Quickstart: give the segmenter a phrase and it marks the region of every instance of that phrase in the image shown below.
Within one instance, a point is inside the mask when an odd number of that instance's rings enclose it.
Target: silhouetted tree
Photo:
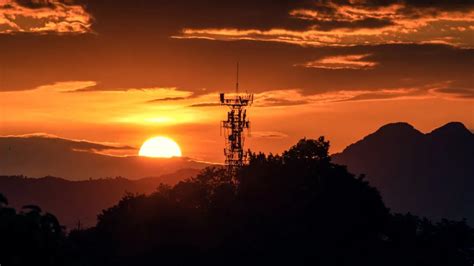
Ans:
[[[161,185],[155,193],[149,196],[128,194],[116,205],[99,215],[97,227],[88,230],[71,232],[69,239],[77,248],[70,257],[89,265],[254,265],[284,264],[293,265],[469,265],[469,256],[466,252],[473,245],[471,229],[463,222],[444,221],[438,224],[410,215],[392,215],[384,205],[378,191],[367,183],[362,176],[354,176],[343,166],[332,164],[328,151],[330,143],[322,137],[317,140],[303,139],[281,155],[251,154],[249,164],[241,168],[236,176],[230,176],[224,167],[207,168],[195,177],[180,182],[173,187]]]
[[[63,265],[65,261],[63,256],[64,252],[63,245],[65,239],[64,230],[55,216],[49,213],[43,213],[39,207],[34,205],[30,205],[23,207],[24,211],[16,212],[15,209],[6,207],[7,200],[4,196],[0,194],[3,204],[0,204],[0,264],[5,265]]]
[[[303,139],[281,155],[251,153],[249,164],[238,170],[237,176],[231,176],[223,167],[213,167],[205,169],[195,177],[183,181],[174,186],[160,185],[154,194],[148,195],[126,194],[117,204],[98,215],[98,224],[93,228],[71,231],[65,243],[62,237],[62,229],[55,217],[42,211],[38,206],[28,206],[21,212],[4,212],[6,204],[0,205],[0,230],[7,234],[7,242],[13,245],[1,245],[2,250],[8,251],[5,261],[20,261],[19,265],[32,262],[32,258],[38,257],[40,261],[55,265],[64,257],[63,265],[281,265],[422,265],[439,266],[472,265],[470,250],[474,247],[473,232],[464,221],[458,222],[444,220],[437,223],[411,215],[391,214],[384,204],[377,190],[369,185],[362,176],[355,176],[347,171],[346,167],[332,163],[328,152],[330,143],[322,137],[316,140]],[[26,248],[29,253],[18,252],[26,246],[19,246],[23,241],[27,242]]]
[[[369,255],[359,258],[359,249],[378,246],[381,232],[389,215],[376,189],[369,186],[367,182],[348,173],[345,167],[332,164],[328,155],[329,143],[321,138],[317,140],[303,139],[281,156],[277,155],[252,154],[249,165],[242,168],[236,177],[231,177],[223,167],[207,168],[195,177],[181,182],[174,187],[160,186],[157,192],[150,196],[136,195],[126,195],[118,204],[99,215],[98,223],[93,234],[103,242],[104,252],[97,252],[92,255],[106,261],[125,265],[155,263],[155,257],[163,264],[176,265],[189,263],[216,264],[254,264],[287,262],[292,263],[328,263],[337,258],[337,262],[368,259]]]
[[[2,194],[0,192],[0,208],[4,207],[4,206],[8,205],[8,201],[6,197]]]
[[[396,214],[392,215],[388,222],[384,231],[387,238],[384,243],[386,247],[384,255],[387,259],[388,265],[472,265],[472,257],[471,251],[474,246],[474,231],[463,221],[453,221],[443,220],[435,224],[425,218],[421,219],[408,213],[404,215],[400,214]]]

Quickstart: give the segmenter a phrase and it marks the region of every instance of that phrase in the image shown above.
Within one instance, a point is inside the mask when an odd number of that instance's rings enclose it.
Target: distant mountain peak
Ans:
[[[406,143],[416,142],[423,138],[424,134],[419,131],[412,126],[408,123],[404,122],[396,122],[387,124],[381,127],[376,131],[366,136],[362,139],[350,145],[344,149],[342,153],[354,152],[356,153],[360,152],[360,149],[366,149],[366,145],[370,145],[372,148],[370,149],[374,151],[380,147],[390,145],[394,147],[398,146],[400,142],[408,142]]]
[[[391,123],[381,126],[378,131],[389,130],[400,130],[398,129],[407,130],[416,130],[412,125],[406,122],[393,122],[395,123]]]
[[[450,122],[434,130],[430,133],[429,134],[433,136],[459,136],[461,135],[466,136],[470,136],[474,134],[470,131],[470,130],[466,128],[464,124],[460,122]]]
[[[410,124],[405,122],[396,122],[394,123],[390,123],[385,125],[381,127],[375,132],[371,135],[392,136],[397,136],[416,135],[420,135],[424,134],[422,133],[416,129]]]
[[[379,189],[385,203],[394,211],[403,213],[410,212],[419,215],[437,219],[441,217],[458,220],[465,217],[471,225],[474,224],[474,212],[472,208],[472,202],[474,202],[474,135],[461,122],[450,122],[426,134],[420,132],[407,123],[394,123],[383,126],[377,131],[349,146],[341,153],[332,156],[333,161],[338,164],[346,165],[350,171],[356,174],[365,174],[368,181]]]

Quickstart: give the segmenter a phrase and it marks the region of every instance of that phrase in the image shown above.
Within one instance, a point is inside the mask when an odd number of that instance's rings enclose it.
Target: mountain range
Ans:
[[[84,227],[89,227],[95,225],[96,221],[96,217],[101,211],[114,205],[127,193],[138,194],[149,194],[155,191],[160,184],[165,184],[172,185],[180,181],[195,175],[201,170],[198,169],[183,169],[171,174],[167,174],[157,177],[144,178],[136,180],[132,180],[120,177],[95,179],[77,181],[73,181],[55,177],[31,178],[20,176],[0,176],[0,191],[8,200],[11,206],[21,210],[21,206],[30,205],[38,205],[44,211],[52,213],[57,216],[61,223],[69,229],[79,226]]]
[[[474,134],[459,122],[452,122],[425,134],[406,123],[394,123],[383,126],[375,132],[348,147],[342,152],[331,157],[338,164],[347,165],[349,171],[358,174],[365,174],[368,181],[379,189],[386,205],[396,212],[409,212],[434,219],[444,218],[457,219],[467,218],[469,223],[474,224]]]

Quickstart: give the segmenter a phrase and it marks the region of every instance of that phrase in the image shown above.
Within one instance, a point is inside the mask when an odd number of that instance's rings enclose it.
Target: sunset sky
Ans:
[[[255,94],[255,102],[248,112],[252,125],[248,146],[254,151],[281,152],[303,137],[314,138],[324,134],[332,143],[332,152],[337,152],[388,122],[406,121],[425,133],[450,121],[461,121],[472,131],[474,124],[474,0],[430,0],[337,0],[333,1],[259,0],[226,1],[220,0],[0,0],[0,135],[19,135],[41,133],[66,138],[127,145],[133,148],[114,155],[136,155],[142,143],[152,136],[168,136],[180,144],[184,156],[203,161],[222,162],[224,139],[220,136],[219,121],[225,119],[227,109],[218,105],[218,92],[233,92],[236,62],[240,63],[240,88]]]

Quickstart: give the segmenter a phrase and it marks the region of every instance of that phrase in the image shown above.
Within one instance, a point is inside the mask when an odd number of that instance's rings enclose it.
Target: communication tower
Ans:
[[[228,96],[223,93],[220,93],[220,104],[229,108],[227,115],[227,120],[221,121],[221,127],[224,131],[225,141],[224,156],[225,154],[225,163],[231,173],[235,173],[235,170],[243,165],[247,162],[248,153],[244,149],[244,140],[245,142],[244,130],[250,130],[250,122],[247,117],[246,110],[247,106],[250,106],[253,102],[253,94],[246,93],[242,94],[239,93],[239,64],[237,64],[237,72],[235,94],[231,94]]]

